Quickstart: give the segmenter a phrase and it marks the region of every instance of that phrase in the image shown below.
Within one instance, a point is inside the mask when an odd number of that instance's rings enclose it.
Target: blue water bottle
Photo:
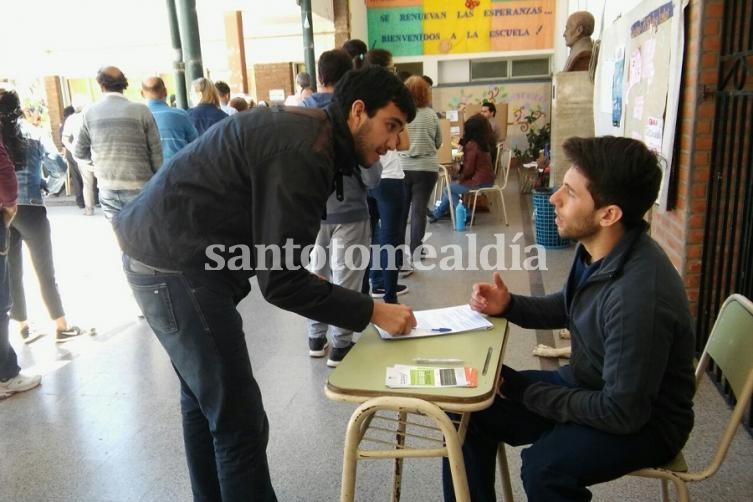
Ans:
[[[466,226],[466,222],[467,212],[465,207],[461,199],[456,207],[455,212],[455,231],[464,231]]]

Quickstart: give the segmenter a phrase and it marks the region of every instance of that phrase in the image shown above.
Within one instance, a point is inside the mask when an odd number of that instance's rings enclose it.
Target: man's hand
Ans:
[[[498,272],[493,272],[493,284],[489,283],[477,283],[473,285],[471,298],[469,303],[472,309],[481,313],[491,315],[498,315],[504,313],[509,305],[511,296],[507,287]]]
[[[11,223],[17,212],[17,205],[12,205],[14,206],[3,207],[2,210],[3,221],[6,227],[9,227]]]
[[[415,327],[417,323],[411,308],[407,306],[398,304],[388,304],[375,301],[371,319],[371,322],[383,329],[392,335],[404,335],[409,333]]]

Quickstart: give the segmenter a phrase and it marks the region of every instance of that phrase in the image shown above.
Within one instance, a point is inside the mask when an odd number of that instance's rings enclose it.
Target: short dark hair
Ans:
[[[365,104],[365,108],[368,116],[373,117],[377,111],[392,102],[403,112],[407,115],[407,121],[411,122],[415,117],[417,111],[407,87],[399,80],[395,74],[381,67],[374,66],[356,70],[351,70],[343,77],[337,85],[333,97],[333,103],[340,108],[346,118],[354,101],[361,99]]]
[[[114,67],[105,67],[98,70],[96,78],[97,83],[103,87],[107,92],[123,92],[128,86],[128,81],[124,74],[121,71]]]
[[[343,76],[347,72],[353,68],[351,60],[347,52],[341,49],[336,49],[323,52],[320,56],[317,64],[318,78],[321,83],[326,86],[335,85]]]
[[[220,94],[222,96],[229,95],[231,92],[229,85],[226,82],[222,81],[216,81],[214,84],[215,87]]]
[[[482,104],[482,108],[487,107],[490,112],[491,112],[495,117],[497,112],[496,107],[494,103],[488,101],[484,101]]]
[[[588,179],[588,189],[594,201],[595,209],[611,204],[621,207],[623,214],[621,221],[626,229],[635,228],[657,198],[662,177],[662,170],[659,157],[640,141],[624,137],[605,136],[593,138],[571,137],[564,142],[563,148],[567,158],[580,173]]]
[[[422,75],[423,80],[427,83],[430,87],[433,86],[433,79],[427,75]]]

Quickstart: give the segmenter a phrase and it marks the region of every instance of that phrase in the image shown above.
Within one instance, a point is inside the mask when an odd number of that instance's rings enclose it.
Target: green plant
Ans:
[[[550,144],[551,138],[551,123],[547,123],[537,129],[534,124],[543,114],[538,111],[532,111],[522,118],[521,130],[525,132],[528,144],[526,149],[522,150],[517,147],[513,147],[513,154],[524,162],[529,162],[537,159],[540,151],[544,149],[547,144]]]

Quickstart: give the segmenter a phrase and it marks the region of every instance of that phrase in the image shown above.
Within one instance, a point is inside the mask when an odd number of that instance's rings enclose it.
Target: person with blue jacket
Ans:
[[[219,94],[213,82],[209,79],[201,77],[194,80],[191,84],[191,92],[192,100],[195,106],[188,110],[189,117],[196,130],[200,136],[210,127],[228,117],[228,116],[220,107],[220,99]]]
[[[141,94],[146,101],[147,106],[152,113],[158,129],[162,146],[163,164],[189,143],[198,137],[198,133],[185,110],[169,106],[166,101],[167,91],[164,80],[158,76],[148,77],[142,81]]]
[[[56,342],[60,343],[82,334],[80,327],[68,325],[55,279],[50,226],[42,196],[42,165],[45,157],[57,160],[59,152],[46,150],[35,129],[21,120],[23,116],[18,95],[14,90],[0,90],[0,124],[6,146],[15,165],[18,182],[18,212],[11,223],[8,254],[8,268],[12,305],[9,317],[19,323],[21,336],[27,344],[42,336],[37,332],[33,332],[28,322],[23,280],[23,262],[21,244],[26,243],[39,281],[41,294],[50,316],[54,320],[56,328]]]
[[[496,501],[494,483],[497,446],[500,441],[514,446],[531,445],[522,450],[521,477],[529,502],[591,501],[589,486],[615,479],[638,469],[660,465],[672,460],[684,445],[693,426],[692,398],[694,393],[694,327],[682,279],[662,248],[648,235],[643,216],[651,208],[658,194],[662,173],[657,156],[638,140],[610,136],[595,138],[569,138],[562,146],[571,165],[560,188],[549,199],[555,207],[557,231],[562,238],[579,241],[571,271],[563,289],[547,296],[533,297],[511,294],[497,271],[493,275],[493,283],[474,284],[470,304],[473,309],[485,314],[504,317],[525,329],[569,329],[573,340],[570,363],[554,371],[502,369],[497,396],[490,408],[472,414],[463,450],[471,498],[475,501]],[[445,500],[454,500],[448,465],[444,463]]]

